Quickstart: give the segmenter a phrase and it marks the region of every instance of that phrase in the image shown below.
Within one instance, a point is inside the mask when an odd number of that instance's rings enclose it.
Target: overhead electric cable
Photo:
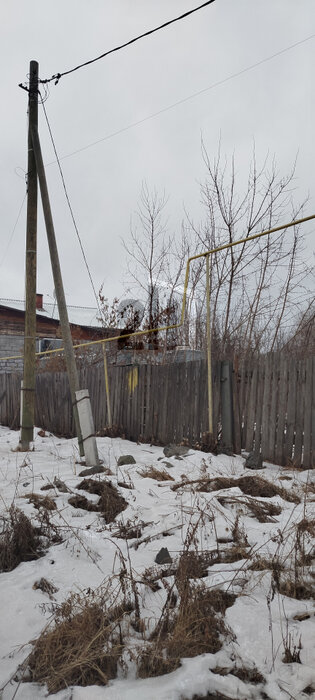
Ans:
[[[41,103],[43,108],[44,114],[51,140],[61,178],[64,191],[71,216],[75,230],[79,243],[85,264],[89,277],[100,316],[101,318],[101,311],[98,298],[92,277],[87,260],[78,228],[70,201],[62,169],[60,164],[60,160],[57,152],[56,147],[48,117],[44,102],[41,98]]]
[[[160,25],[137,36],[118,46],[111,49],[96,57],[76,66],[76,67],[63,72],[59,72],[51,76],[51,78],[38,80],[42,84],[46,84],[54,80],[56,86],[62,76],[68,75],[82,68],[92,64],[115,52],[117,52],[136,42],[161,30],[193,14],[207,6],[212,4],[215,0],[208,0],[199,6],[189,10],[177,17],[167,21]],[[24,87],[22,83],[19,87]]]
[[[313,34],[293,44],[288,46],[273,54],[253,64],[214,83],[209,86],[187,96],[149,115],[105,136],[82,147],[60,157],[60,160],[64,160],[99,144],[146,122],[164,113],[201,95],[234,79],[285,53],[310,40],[315,38],[315,34]],[[52,161],[46,164],[51,165],[57,161]]]
[[[11,233],[4,253],[1,259],[0,263],[0,267],[1,267],[5,259],[10,246],[19,221],[24,204],[26,199],[27,193],[27,191],[24,195],[17,217]]]

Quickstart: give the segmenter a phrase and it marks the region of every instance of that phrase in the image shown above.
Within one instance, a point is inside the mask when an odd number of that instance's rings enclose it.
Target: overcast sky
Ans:
[[[255,140],[257,158],[261,162],[267,153],[275,155],[280,173],[287,174],[297,154],[295,197],[297,202],[311,196],[304,215],[315,213],[314,163],[315,159],[314,61],[315,38],[303,41],[315,33],[315,0],[216,0],[213,4],[152,36],[62,79],[57,86],[50,84],[50,94],[45,104],[63,169],[72,205],[96,289],[104,283],[105,296],[123,295],[125,255],[120,239],[129,237],[131,215],[136,209],[143,181],[169,196],[167,209],[169,233],[179,232],[186,208],[197,221],[201,216],[199,182],[206,176],[201,154],[201,134],[210,157],[216,153],[220,137],[222,151],[228,158],[235,152],[236,168],[241,182],[246,176]],[[1,127],[1,203],[0,298],[22,299],[24,295],[25,203],[14,233],[13,229],[24,197],[27,150],[27,93],[17,86],[27,79],[30,59],[38,60],[42,79],[71,68],[201,3],[193,0],[1,0],[1,55],[2,74]],[[62,265],[66,297],[69,304],[95,306],[93,293],[67,206],[56,164],[46,166],[51,204]],[[51,302],[54,289],[42,216],[40,211],[38,235],[38,289]],[[39,125],[44,161],[48,164],[55,160],[41,106],[39,106]],[[207,88],[293,44],[304,41],[299,45],[248,72],[211,89]],[[307,256],[313,252],[315,226],[308,225]],[[130,125],[183,100],[184,102],[136,126]],[[194,94],[204,90],[201,95],[185,100]]]

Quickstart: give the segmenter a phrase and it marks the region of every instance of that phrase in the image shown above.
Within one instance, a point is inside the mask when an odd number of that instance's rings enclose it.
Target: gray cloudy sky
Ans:
[[[116,135],[111,135],[291,45],[315,34],[315,0],[218,0],[193,16],[71,75],[64,77],[57,86],[50,84],[50,97],[45,103],[74,211],[96,289],[103,283],[105,296],[121,295],[124,284],[125,256],[120,237],[129,238],[130,216],[136,210],[142,181],[169,195],[167,211],[170,232],[180,231],[185,207],[197,221],[201,216],[199,183],[205,175],[200,146],[202,136],[210,156],[215,154],[221,136],[222,152],[230,157],[234,151],[240,181],[246,177],[254,140],[258,161],[262,161],[267,152],[275,155],[280,173],[286,174],[298,153],[295,184],[297,201],[311,195],[305,214],[315,213],[314,163],[315,159],[314,133],[315,101],[313,75],[315,38],[311,39],[246,73]],[[196,0],[24,0],[1,0],[1,45],[2,85],[1,128],[1,209],[0,298],[24,298],[25,204],[13,235],[13,228],[24,196],[27,147],[27,93],[18,87],[18,83],[26,80],[30,59],[38,60],[42,79],[71,68],[201,3]],[[56,164],[50,164],[46,170],[68,304],[95,305],[93,293],[67,207]],[[43,221],[40,213],[38,236],[38,290],[51,302],[53,284]],[[39,126],[45,163],[51,163],[54,159],[41,106],[39,106]],[[308,225],[308,255],[313,249],[314,226]],[[99,143],[71,156],[66,156],[101,139]]]

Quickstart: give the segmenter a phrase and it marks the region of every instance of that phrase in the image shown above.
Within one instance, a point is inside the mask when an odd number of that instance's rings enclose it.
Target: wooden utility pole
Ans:
[[[30,450],[30,444],[33,440],[35,404],[35,363],[36,341],[36,273],[37,241],[37,173],[31,133],[32,128],[37,129],[38,121],[38,65],[37,61],[30,61],[30,75],[28,109],[29,115],[28,140],[27,185],[27,214],[26,237],[26,260],[25,264],[26,276],[25,299],[24,363],[24,369],[22,391],[21,431],[18,449],[22,451]]]
[[[78,440],[79,445],[80,455],[84,457],[84,452],[82,436],[77,406],[76,393],[79,389],[79,382],[75,359],[71,333],[69,323],[62,278],[58,252],[52,216],[46,179],[44,166],[41,151],[38,129],[35,125],[31,130],[31,134],[41,195],[51,261],[60,322],[65,353],[66,364],[69,380],[71,397]]]

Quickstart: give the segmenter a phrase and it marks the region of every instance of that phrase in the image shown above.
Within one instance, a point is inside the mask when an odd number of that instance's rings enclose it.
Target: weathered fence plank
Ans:
[[[304,400],[305,378],[305,362],[299,361],[297,364],[298,377],[297,382],[296,413],[295,426],[295,434],[294,457],[294,464],[300,467],[302,463],[303,447],[304,414]]]
[[[307,358],[306,362],[305,373],[305,397],[304,420],[304,441],[303,460],[303,464],[310,464],[312,459],[311,454],[311,444],[312,440],[311,436],[312,426],[312,397],[311,392],[307,390],[307,387],[312,386],[313,380],[313,376],[312,358]]]
[[[286,418],[287,402],[287,391],[288,387],[287,376],[287,361],[285,357],[280,357],[280,382],[278,396],[277,419],[276,435],[275,458],[276,463],[283,465],[285,462],[284,451],[284,434]]]

